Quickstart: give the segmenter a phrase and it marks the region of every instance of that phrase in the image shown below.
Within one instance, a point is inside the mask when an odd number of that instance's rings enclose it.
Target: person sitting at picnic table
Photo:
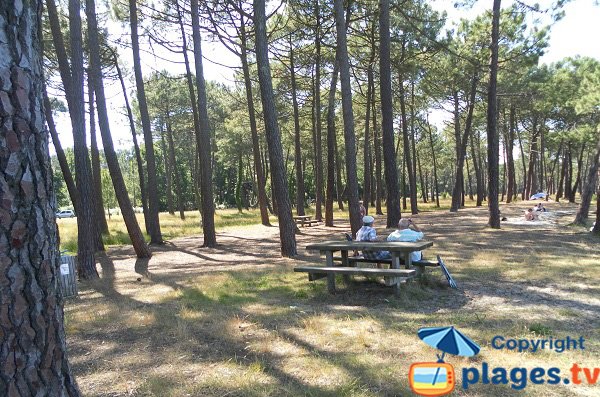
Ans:
[[[411,218],[402,218],[398,224],[398,229],[393,232],[388,236],[387,241],[394,242],[394,241],[401,242],[413,242],[418,241],[423,239],[424,234]],[[411,254],[411,261],[418,261],[422,259],[422,251],[413,251]]]
[[[532,208],[529,208],[525,213],[525,220],[530,221],[534,221],[538,219],[538,215],[536,211],[535,213]]]
[[[367,242],[373,242],[378,241],[376,231],[373,227],[374,222],[374,218],[371,216],[364,216],[362,220],[364,225],[357,231],[356,237],[356,241]],[[363,250],[363,254],[364,258],[369,259],[387,259],[391,258],[391,254],[387,251],[377,251]]]

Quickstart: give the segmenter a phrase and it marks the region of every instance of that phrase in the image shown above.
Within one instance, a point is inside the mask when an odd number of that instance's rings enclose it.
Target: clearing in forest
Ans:
[[[524,203],[501,206],[503,216],[509,217],[500,231],[487,228],[488,208],[463,209],[458,213],[430,212],[414,217],[435,246],[425,251],[429,259],[440,253],[460,287],[456,290],[448,288],[438,269],[431,272],[425,280],[404,285],[401,296],[395,297],[392,289],[376,283],[342,285],[336,295],[328,295],[324,281],[308,282],[306,275],[291,271],[298,264],[322,264],[323,260],[303,249],[307,244],[327,238],[341,238],[350,225],[341,222],[332,228],[321,226],[301,229],[298,239],[300,256],[291,260],[279,257],[278,227],[250,226],[218,233],[219,247],[204,250],[201,237],[180,237],[155,250],[151,261],[136,260],[130,248],[113,248],[98,260],[102,270],[100,280],[83,284],[79,296],[65,304],[67,338],[72,365],[84,396],[401,396],[412,395],[407,381],[410,363],[435,360],[436,351],[417,337],[418,328],[454,325],[482,347],[480,354],[471,358],[446,355],[446,360],[456,368],[457,382],[455,395],[476,396],[503,396],[517,393],[511,385],[524,386],[518,394],[529,396],[598,396],[598,385],[580,384],[537,385],[529,380],[508,379],[508,385],[474,384],[464,390],[461,369],[469,367],[481,369],[484,362],[491,368],[560,368],[562,377],[568,377],[573,363],[589,368],[600,367],[600,275],[598,238],[569,225],[576,209],[575,205],[548,203],[552,215],[537,224],[520,222]],[[493,349],[491,342],[497,334],[507,339],[585,338],[585,350],[522,352]]]

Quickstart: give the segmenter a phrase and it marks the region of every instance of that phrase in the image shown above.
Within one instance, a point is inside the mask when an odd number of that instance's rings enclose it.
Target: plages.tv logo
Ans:
[[[469,357],[478,354],[481,347],[451,325],[450,327],[431,327],[419,329],[418,336],[427,344],[443,352],[436,355],[438,359],[436,362],[427,362],[413,363],[409,370],[409,383],[413,392],[418,395],[432,397],[446,395],[453,391],[456,383],[456,378],[453,366],[444,362],[445,353]]]

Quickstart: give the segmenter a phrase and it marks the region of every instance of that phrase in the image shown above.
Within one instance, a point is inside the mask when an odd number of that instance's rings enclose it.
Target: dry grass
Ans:
[[[418,221],[434,244],[430,254],[441,253],[459,284],[460,290],[448,289],[437,272],[433,272],[423,281],[406,284],[399,297],[380,284],[360,280],[342,288],[336,296],[327,294],[324,281],[308,282],[305,274],[292,273],[292,267],[300,263],[321,263],[317,256],[302,249],[307,243],[327,237],[340,237],[347,226],[305,228],[298,237],[300,257],[286,260],[278,257],[278,229],[255,226],[224,230],[218,234],[219,248],[201,249],[201,237],[180,238],[155,250],[151,261],[136,261],[129,248],[115,248],[99,259],[103,277],[96,282],[82,284],[80,297],[66,302],[65,315],[70,356],[82,393],[91,396],[410,396],[407,376],[410,363],[435,360],[436,351],[419,340],[416,331],[423,326],[455,325],[482,346],[481,354],[470,359],[447,355],[447,361],[456,367],[459,379],[456,395],[475,396],[508,396],[517,393],[508,386],[474,385],[466,391],[460,387],[461,369],[487,362],[492,367],[559,367],[564,374],[573,363],[597,368],[600,355],[599,241],[582,230],[564,226],[571,218],[559,218],[558,223],[534,230],[533,225],[505,225],[499,232],[486,229],[486,209],[467,209],[456,215],[441,211],[420,214]],[[521,353],[491,349],[490,340],[497,334],[510,338],[537,338],[541,335],[585,337],[587,345],[584,351]],[[528,396],[597,396],[598,386],[530,385],[518,394]],[[519,216],[519,206],[503,207],[503,215]],[[573,209],[567,205],[560,205],[563,210]]]

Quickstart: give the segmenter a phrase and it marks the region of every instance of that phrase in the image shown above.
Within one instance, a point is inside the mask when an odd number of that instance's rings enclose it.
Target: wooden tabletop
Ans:
[[[307,215],[303,215],[305,216],[293,216],[294,219],[309,219],[313,216]]]
[[[399,252],[405,252],[420,251],[432,246],[434,242],[428,241],[406,242],[389,242],[385,241],[369,242],[347,241],[341,241],[325,241],[307,245],[305,249],[312,251],[318,251],[363,250],[372,250],[379,251],[381,250]]]

